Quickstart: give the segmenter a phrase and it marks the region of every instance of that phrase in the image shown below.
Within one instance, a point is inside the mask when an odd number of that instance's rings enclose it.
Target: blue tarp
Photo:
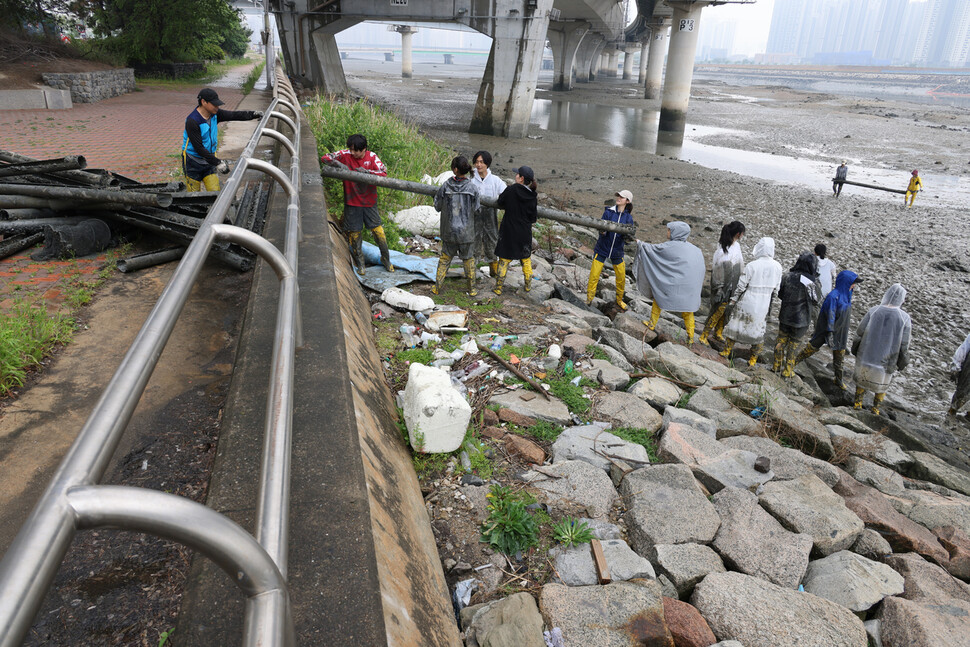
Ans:
[[[367,269],[365,276],[355,275],[362,284],[371,289],[380,292],[388,288],[407,284],[416,281],[435,281],[438,257],[421,258],[390,250],[390,259],[395,268],[395,272],[389,272],[381,265],[379,248],[371,243],[363,242],[362,249]]]

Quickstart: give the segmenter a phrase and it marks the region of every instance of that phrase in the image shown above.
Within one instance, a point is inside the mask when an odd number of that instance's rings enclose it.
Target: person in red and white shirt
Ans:
[[[394,268],[390,261],[388,245],[377,206],[377,186],[344,180],[344,205],[343,228],[347,234],[356,270],[363,277],[365,270],[362,248],[362,230],[365,225],[372,233],[381,253],[381,262],[388,271],[393,272]],[[354,134],[347,138],[347,149],[323,155],[320,159],[321,163],[329,166],[386,177],[388,169],[375,153],[367,149],[367,140],[363,134]]]

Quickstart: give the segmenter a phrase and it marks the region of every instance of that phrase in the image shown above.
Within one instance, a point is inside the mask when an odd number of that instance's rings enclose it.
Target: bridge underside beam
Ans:
[[[549,21],[549,14],[554,0],[538,0],[535,9],[526,9],[521,19],[494,20],[493,40],[470,128],[470,132],[521,139],[527,133]],[[497,2],[497,6],[513,8],[522,4]],[[497,14],[502,14],[502,9],[496,9]]]
[[[577,53],[589,30],[589,23],[572,23],[563,25],[561,29],[550,25],[548,33],[548,38],[554,59],[554,73],[553,90],[571,90],[575,73],[575,67],[577,59]]]

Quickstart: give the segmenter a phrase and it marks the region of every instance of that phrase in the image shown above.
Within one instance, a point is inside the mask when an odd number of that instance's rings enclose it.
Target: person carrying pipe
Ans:
[[[727,321],[726,308],[736,288],[744,267],[743,256],[740,243],[746,229],[740,221],[733,221],[722,227],[717,248],[712,260],[710,287],[710,307],[709,314],[699,340],[703,345],[709,345],[708,339],[712,331],[716,340],[723,342],[723,330]]]
[[[908,352],[912,327],[910,315],[901,309],[906,296],[906,290],[901,284],[895,283],[886,291],[880,305],[870,309],[863,318],[856,331],[856,339],[852,346],[852,353],[856,358],[854,376],[856,386],[854,408],[861,410],[866,389],[875,393],[871,412],[877,416],[894,372],[905,368],[909,364]]]
[[[475,214],[475,258],[479,261],[484,261],[488,263],[491,277],[496,278],[498,269],[498,260],[494,252],[498,237],[498,229],[497,208],[480,205]],[[506,183],[488,170],[493,160],[491,154],[486,151],[478,151],[473,155],[472,162],[474,170],[470,179],[478,188],[480,197],[495,199],[506,189]]]
[[[833,181],[833,196],[837,198],[840,194],[844,184],[844,182],[847,178],[848,169],[846,160],[842,160],[841,165],[836,170],[835,178]]]
[[[230,172],[229,162],[216,157],[218,142],[218,126],[220,122],[259,119],[263,117],[263,111],[230,111],[219,108],[225,104],[219,97],[216,91],[210,88],[204,88],[197,95],[198,106],[187,116],[184,126],[182,154],[182,165],[188,191],[218,191],[220,184],[217,173],[226,174]]]
[[[480,205],[478,187],[467,176],[472,169],[465,156],[457,156],[452,160],[451,169],[454,175],[443,183],[434,197],[434,208],[441,213],[440,225],[441,253],[437,269],[435,284],[431,291],[435,295],[440,294],[452,258],[457,255],[462,259],[469,296],[476,296],[475,281],[476,265],[475,261],[476,231],[475,214]]]
[[[753,252],[754,260],[745,266],[728,306],[732,314],[724,331],[725,343],[724,349],[719,353],[723,357],[729,357],[736,343],[751,344],[751,351],[748,363],[752,368],[756,364],[761,352],[766,331],[766,320],[773,298],[780,292],[783,269],[781,265],[774,259],[774,238],[762,237],[756,245]]]
[[[516,259],[521,261],[524,277],[524,291],[531,291],[532,267],[531,262],[532,240],[532,226],[538,219],[537,188],[534,172],[530,166],[520,166],[515,172],[515,182],[504,190],[498,198],[497,203],[505,212],[500,228],[495,253],[498,258],[498,273],[493,293],[501,296],[508,268],[511,262]]]
[[[678,312],[684,320],[689,344],[694,342],[694,313],[700,308],[702,288],[706,272],[704,257],[700,249],[687,241],[691,231],[689,224],[679,221],[667,223],[668,241],[656,245],[637,241],[638,248],[636,262],[637,288],[648,298],[652,297],[653,302],[650,320],[642,322],[653,331],[663,310]]]
[[[904,204],[907,204],[907,208],[911,208],[915,200],[916,193],[923,190],[923,185],[919,175],[919,171],[914,169],[911,173],[911,177],[904,196]]]
[[[354,264],[359,275],[365,275],[365,264],[362,249],[362,232],[365,225],[370,230],[380,251],[382,265],[390,272],[395,272],[390,260],[389,250],[381,218],[377,206],[377,186],[343,180],[345,202],[342,228],[347,234]],[[326,165],[383,177],[387,177],[387,168],[377,155],[367,148],[367,138],[362,134],[352,134],[346,141],[347,148],[321,156],[320,162]]]
[[[587,305],[591,304],[596,294],[597,285],[606,260],[611,262],[616,276],[616,304],[622,310],[626,310],[627,306],[623,301],[626,277],[624,260],[625,244],[625,237],[621,234],[602,230],[595,245],[592,264],[587,287]],[[633,194],[628,190],[619,190],[615,195],[614,204],[606,207],[601,219],[622,224],[633,224],[632,211]]]
[[[796,365],[812,356],[826,343],[833,351],[833,368],[835,385],[842,391],[848,390],[844,380],[844,361],[851,318],[852,298],[856,285],[864,280],[851,270],[844,270],[837,275],[834,288],[824,300],[817,319],[812,337],[796,358]]]

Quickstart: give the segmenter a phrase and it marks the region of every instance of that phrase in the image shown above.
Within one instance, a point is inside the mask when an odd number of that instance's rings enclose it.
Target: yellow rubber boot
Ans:
[[[524,277],[524,290],[528,293],[531,289],[532,273],[532,269],[531,256],[530,258],[522,259],[521,263],[522,265]]]
[[[586,304],[590,305],[594,299],[599,279],[605,263],[593,259],[590,274],[588,279]]]
[[[748,361],[749,367],[753,367],[756,365],[760,355],[763,349],[763,344],[757,344],[751,348],[751,355]]]
[[[872,413],[876,415],[880,415],[880,406],[885,397],[886,393],[875,393],[873,401]]]
[[[365,265],[362,253],[362,234],[359,232],[348,232],[348,242],[350,249],[353,263],[356,271],[359,275],[364,276],[365,274]]]
[[[492,291],[497,295],[501,295],[509,264],[512,261],[508,259],[499,259],[497,269],[496,284]]]
[[[726,358],[730,356],[732,351],[735,344],[734,340],[728,338],[725,341],[724,349],[719,353],[722,357],[726,357]]]
[[[623,299],[625,292],[625,262],[621,262],[614,265],[616,288],[616,305],[622,310],[626,310],[628,306],[624,303]]]
[[[494,261],[489,264],[489,269],[490,277],[495,278],[498,274],[498,261]]]
[[[774,349],[774,359],[771,371],[778,373],[782,368],[782,366],[785,362],[785,352],[788,340],[788,335],[779,332]]]
[[[789,341],[786,346],[785,353],[786,358],[784,371],[782,373],[782,378],[790,378],[794,377],[794,372],[796,361],[796,351],[798,343],[795,341]]]
[[[866,390],[860,387],[856,387],[854,402],[853,407],[856,409],[861,409],[863,405],[863,398]]]
[[[433,294],[438,295],[443,287],[444,280],[447,274],[452,258],[452,256],[442,255],[439,259],[436,275],[436,282],[431,291]]]
[[[382,264],[388,272],[394,272],[395,269],[390,260],[389,251],[385,233],[382,226],[378,226],[370,230],[380,251]]]
[[[684,312],[680,314],[684,321],[687,334],[687,341],[688,345],[692,345],[694,343],[695,331],[695,318],[693,312]]]
[[[475,275],[476,269],[475,258],[463,260],[464,274],[468,284],[468,294],[475,297],[478,293],[475,287]]]
[[[816,353],[820,349],[815,347],[810,343],[798,354],[798,355],[795,359],[795,365],[807,359]]]
[[[705,345],[709,345],[708,339],[710,334],[719,323],[723,316],[727,304],[721,304],[709,315],[699,339],[700,343]]]
[[[652,305],[651,314],[649,321],[643,321],[644,325],[650,330],[654,330],[659,319],[661,313],[661,309],[655,300]]]
[[[714,338],[720,342],[724,342],[723,331],[727,321],[728,316],[725,316],[726,308],[726,304],[723,306],[724,310],[720,310],[721,314],[716,327],[714,331]]]

